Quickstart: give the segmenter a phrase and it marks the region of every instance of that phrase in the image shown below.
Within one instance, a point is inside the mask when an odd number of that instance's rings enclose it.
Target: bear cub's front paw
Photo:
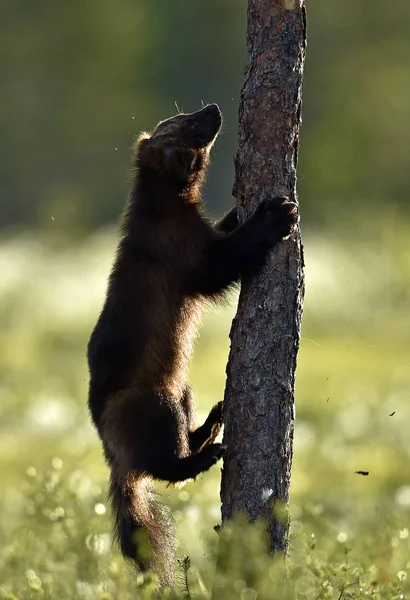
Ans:
[[[275,232],[279,238],[286,238],[294,232],[299,221],[298,208],[296,203],[290,202],[288,197],[284,196],[281,196],[269,199],[262,201],[257,210],[258,217],[263,219]]]

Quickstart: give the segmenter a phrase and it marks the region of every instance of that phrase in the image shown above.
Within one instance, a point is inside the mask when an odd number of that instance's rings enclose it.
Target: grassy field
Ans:
[[[263,556],[260,532],[241,523],[224,535],[220,568],[214,572],[219,541],[212,527],[219,522],[219,467],[180,490],[160,488],[177,521],[180,556],[189,555],[188,587],[182,582],[178,598],[208,598],[214,584],[216,599],[263,600],[370,598],[384,600],[410,597],[410,434],[410,371],[410,254],[404,233],[385,223],[365,242],[311,236],[306,238],[307,286],[306,306],[298,366],[294,471],[291,495],[292,529],[288,584],[284,585],[283,564]],[[110,516],[106,501],[107,470],[86,410],[87,380],[85,345],[101,304],[114,245],[112,230],[101,232],[76,246],[50,240],[46,243],[27,235],[4,239],[0,244],[0,466],[3,480],[0,490],[0,599],[105,599],[152,598],[155,581],[133,577],[112,545]],[[223,396],[230,321],[234,311],[234,298],[231,307],[214,310],[205,317],[190,376],[201,416]],[[354,473],[361,470],[370,472],[366,477]]]

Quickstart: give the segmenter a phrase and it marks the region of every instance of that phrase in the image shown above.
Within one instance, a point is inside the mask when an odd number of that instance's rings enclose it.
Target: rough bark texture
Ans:
[[[280,243],[275,249],[262,273],[243,282],[239,302],[238,311],[231,330],[231,349],[227,371],[227,384],[225,394],[225,428],[224,441],[227,445],[223,470],[221,492],[223,522],[230,520],[237,511],[245,511],[251,521],[264,517],[268,520],[272,551],[287,550],[289,519],[285,510],[280,520],[274,518],[274,505],[288,505],[293,446],[294,390],[296,360],[299,342],[304,289],[302,244],[299,231],[293,237]],[[239,148],[236,160],[236,177],[234,189],[241,217],[249,215],[264,198],[285,194],[296,201],[296,170],[299,141],[298,134],[301,121],[301,91],[306,42],[305,0],[249,0],[247,43],[249,56],[239,109]]]

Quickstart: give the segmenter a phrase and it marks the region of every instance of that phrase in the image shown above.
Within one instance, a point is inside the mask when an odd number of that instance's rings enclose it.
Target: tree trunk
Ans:
[[[294,391],[296,360],[299,343],[304,288],[302,243],[299,232],[275,248],[262,272],[242,282],[238,310],[231,329],[231,350],[227,370],[227,382],[225,394],[225,427],[224,442],[227,446],[222,476],[221,493],[223,522],[229,520],[238,512],[245,512],[251,521],[261,518],[267,518],[271,551],[287,551],[289,522],[287,511],[282,510],[280,519],[274,507],[288,505],[293,447]],[[285,194],[296,201],[296,170],[299,142],[298,134],[301,121],[301,98],[303,70],[306,46],[305,0],[249,0],[247,42],[249,56],[239,109],[239,147],[236,159],[236,176],[234,190],[241,219],[249,216],[264,198]]]

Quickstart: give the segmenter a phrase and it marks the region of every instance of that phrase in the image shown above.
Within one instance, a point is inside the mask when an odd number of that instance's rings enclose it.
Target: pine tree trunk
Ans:
[[[246,513],[251,521],[261,518],[267,519],[272,551],[287,550],[289,523],[286,509],[277,520],[275,506],[288,506],[293,447],[294,389],[296,361],[299,342],[304,288],[302,244],[299,231],[291,238],[281,242],[273,251],[263,272],[242,282],[238,311],[231,330],[231,350],[227,370],[227,382],[225,394],[225,427],[224,442],[227,446],[224,462],[221,490],[223,524],[239,511]],[[249,0],[247,42],[249,56],[239,109],[239,147],[236,159],[236,178],[234,188],[241,218],[248,217],[264,198],[285,194],[296,201],[296,169],[298,152],[303,70],[306,46],[305,0]]]

